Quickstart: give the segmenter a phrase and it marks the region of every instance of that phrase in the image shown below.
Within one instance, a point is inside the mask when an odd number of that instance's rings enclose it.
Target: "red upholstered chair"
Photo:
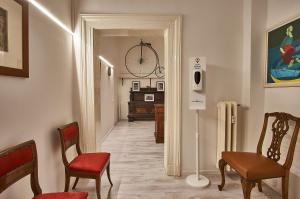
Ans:
[[[72,188],[74,190],[78,182],[79,178],[88,178],[96,180],[96,185],[97,199],[101,199],[100,192],[101,176],[106,169],[107,173],[108,179],[111,185],[113,185],[111,181],[110,174],[110,153],[101,152],[97,153],[82,153],[79,144],[79,128],[77,122],[73,122],[62,127],[58,129],[60,135],[62,151],[62,156],[63,162],[65,166],[65,191],[67,192],[69,188],[70,181],[70,177],[77,177]],[[66,151],[75,144],[78,156],[74,158],[71,162],[68,162],[66,155]]]
[[[0,193],[7,189],[8,187],[24,177],[30,175],[31,184],[31,188],[34,194],[34,199],[87,199],[88,193],[84,192],[56,193],[49,193],[43,194],[39,184],[38,177],[38,166],[36,146],[35,142],[32,140],[21,144],[7,149],[0,152]]]

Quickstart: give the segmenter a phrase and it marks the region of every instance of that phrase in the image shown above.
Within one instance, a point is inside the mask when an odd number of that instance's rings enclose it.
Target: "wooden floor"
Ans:
[[[239,199],[243,198],[239,178],[235,175],[227,176],[224,191],[218,192],[217,185],[220,181],[219,175],[205,175],[210,179],[211,183],[209,187],[204,189],[193,188],[187,185],[184,177],[178,178],[170,177],[165,175],[163,167],[163,144],[155,144],[153,132],[154,130],[154,122],[135,122],[129,123],[125,121],[120,121],[102,144],[102,151],[106,151],[111,152],[111,175],[114,186],[110,189],[106,174],[102,177],[101,193],[102,199]],[[268,186],[263,186],[264,193],[260,193],[255,188],[252,193],[252,199],[279,199],[282,197],[273,191]],[[92,180],[80,180],[76,191],[89,191],[89,199],[96,199],[95,190],[95,182]]]

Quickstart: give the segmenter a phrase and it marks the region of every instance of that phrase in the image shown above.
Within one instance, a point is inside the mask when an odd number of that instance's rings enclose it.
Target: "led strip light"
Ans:
[[[100,54],[99,59],[108,65],[109,67],[113,68],[114,66],[106,59],[102,56]]]
[[[29,4],[30,3],[43,13],[45,15],[48,17],[58,25],[66,31],[72,35],[74,35],[74,34],[71,30],[70,28],[69,28],[62,22],[50,12],[43,6],[35,0],[28,0]]]

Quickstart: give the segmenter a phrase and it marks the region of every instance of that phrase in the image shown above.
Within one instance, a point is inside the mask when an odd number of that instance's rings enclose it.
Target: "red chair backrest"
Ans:
[[[67,127],[60,129],[62,130],[64,142],[65,142],[72,141],[70,142],[74,141],[76,142],[78,134],[79,134],[78,126],[77,123],[70,123],[72,124],[65,126]]]
[[[35,141],[31,140],[13,147],[11,147],[0,152],[0,193],[19,180],[27,175],[31,175],[31,183],[32,189],[35,195],[39,194],[41,193],[41,189],[38,182],[37,163],[37,154]]]
[[[62,152],[62,156],[65,166],[68,166],[69,164],[67,159],[66,154],[67,149],[74,145],[76,145],[76,149],[78,154],[80,154],[82,153],[79,145],[79,126],[77,122],[73,122],[71,123],[66,125],[62,127],[58,128],[59,133],[61,142]]]
[[[61,140],[64,147],[64,150],[68,150],[67,149],[75,144],[78,144],[79,142],[79,127],[77,122],[73,122],[71,123],[66,125],[62,127],[58,128],[58,132],[59,130]]]

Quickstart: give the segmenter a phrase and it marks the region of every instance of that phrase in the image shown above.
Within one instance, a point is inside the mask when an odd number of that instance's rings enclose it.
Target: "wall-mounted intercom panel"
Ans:
[[[206,64],[206,58],[204,57],[191,57],[189,60],[190,75],[189,79],[190,83],[189,93],[190,91],[190,109],[195,110],[202,110],[206,108],[205,84]]]

